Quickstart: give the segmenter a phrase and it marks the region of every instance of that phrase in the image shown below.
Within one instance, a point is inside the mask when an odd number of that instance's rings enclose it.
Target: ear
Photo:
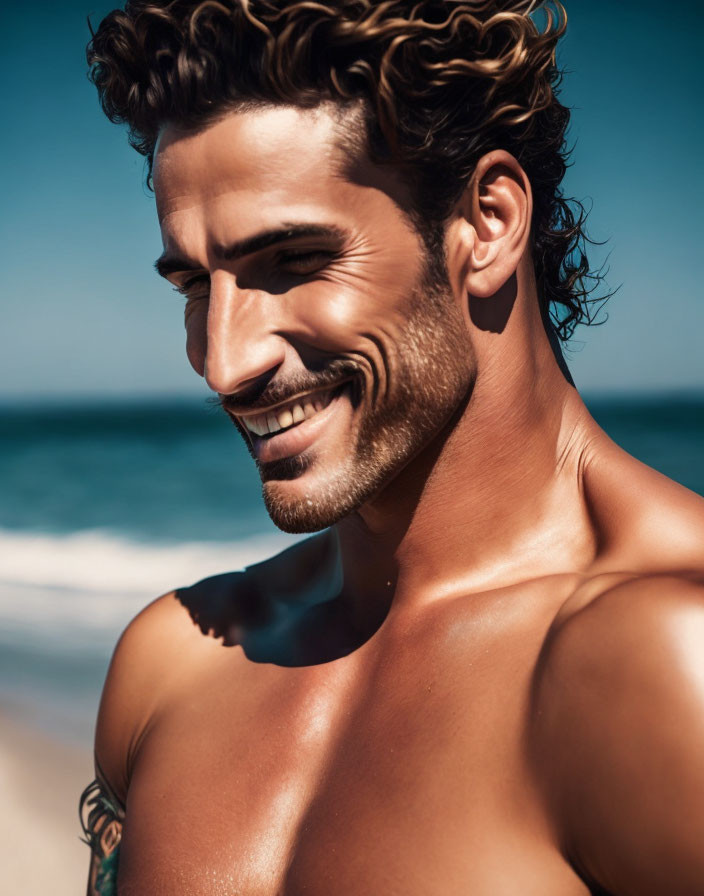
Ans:
[[[532,195],[529,181],[521,166],[511,154],[503,150],[494,150],[480,159],[458,205],[456,222],[450,225],[448,258],[461,278],[464,291],[476,297],[487,298],[496,294],[515,272],[529,240],[532,211]]]

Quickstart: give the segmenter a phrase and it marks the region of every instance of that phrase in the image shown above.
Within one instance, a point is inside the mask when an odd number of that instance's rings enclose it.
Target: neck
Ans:
[[[595,425],[578,395],[561,370],[540,320],[522,319],[516,307],[504,334],[488,333],[478,346],[478,372],[470,398],[458,416],[374,499],[335,527],[340,547],[346,595],[360,626],[379,624],[391,607],[426,602],[441,597],[503,587],[531,578],[580,570],[593,558],[594,540],[580,486],[580,456]]]

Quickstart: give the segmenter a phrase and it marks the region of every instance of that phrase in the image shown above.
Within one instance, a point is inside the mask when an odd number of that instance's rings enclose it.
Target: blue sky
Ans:
[[[4,109],[0,153],[4,182],[0,233],[3,249],[3,324],[0,339],[0,398],[133,394],[207,394],[185,359],[180,299],[158,280],[150,265],[161,250],[153,199],[143,186],[143,159],[127,146],[123,131],[105,121],[85,72],[86,14],[96,23],[114,4],[72,0],[61,3],[35,3],[5,11],[0,46],[0,71]],[[608,305],[609,320],[602,327],[578,329],[567,359],[580,389],[591,392],[704,388],[704,305],[699,267],[702,257],[704,193],[701,159],[704,131],[700,98],[703,91],[701,57],[704,20],[699,3],[682,2],[664,12],[660,1],[567,0],[569,27],[560,57],[568,71],[562,97],[574,109],[570,137],[576,146],[565,190],[593,205],[589,232],[607,245],[593,253],[599,264],[610,253],[609,285],[622,287]]]

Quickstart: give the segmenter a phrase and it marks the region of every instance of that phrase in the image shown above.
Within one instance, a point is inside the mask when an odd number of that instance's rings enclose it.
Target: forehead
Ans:
[[[155,152],[153,176],[158,211],[165,242],[179,242],[187,236],[190,243],[197,230],[205,241],[231,238],[233,231],[247,231],[275,227],[283,220],[333,221],[344,224],[344,220],[397,213],[404,199],[404,186],[393,170],[377,167],[363,158],[355,160],[354,175],[342,172],[351,169],[344,142],[345,128],[358,126],[358,116],[352,114],[348,120],[326,103],[311,110],[287,106],[273,106],[230,112],[202,130],[186,133],[170,126],[161,133]]]
[[[336,175],[342,155],[335,138],[335,117],[322,107],[308,110],[291,107],[265,107],[228,113],[211,125],[195,132],[186,133],[168,125],[162,132],[157,143],[154,161],[154,184],[160,217],[176,210],[184,199],[206,201],[226,192],[268,191],[273,192],[289,189],[302,178],[307,179],[313,174],[326,179]]]

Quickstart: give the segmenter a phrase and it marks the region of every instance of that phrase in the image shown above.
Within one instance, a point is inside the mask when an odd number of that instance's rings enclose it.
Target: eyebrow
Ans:
[[[332,225],[297,223],[286,223],[281,227],[266,231],[225,246],[216,247],[215,254],[217,258],[227,261],[232,261],[263,250],[277,244],[299,238],[314,237],[342,241],[346,235],[343,230]],[[175,273],[197,270],[202,270],[201,266],[185,258],[165,253],[155,261],[154,266],[159,276],[166,277]]]

